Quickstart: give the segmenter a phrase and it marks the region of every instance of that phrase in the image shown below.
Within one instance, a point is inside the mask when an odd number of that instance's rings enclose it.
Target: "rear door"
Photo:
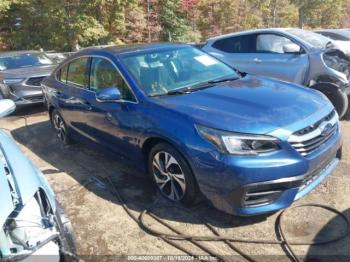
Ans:
[[[254,69],[252,68],[255,50],[256,36],[255,34],[248,34],[244,35],[234,36],[223,39],[218,40],[212,44],[213,49],[212,47],[209,51],[209,53],[237,69],[243,72],[252,73]]]
[[[87,57],[82,57],[75,59],[70,62],[61,68],[61,88],[57,92],[57,97],[59,97],[60,103],[60,107],[62,115],[66,123],[70,127],[75,131],[83,135],[85,134],[84,130],[86,129],[85,120],[85,111],[89,106],[84,99],[85,96],[88,89],[88,77],[87,73],[88,59]]]
[[[256,51],[251,61],[252,68],[251,73],[262,75],[300,84],[304,84],[309,67],[309,61],[308,56],[305,52],[302,47],[286,37],[281,35],[271,33],[265,34],[266,33],[256,35]],[[294,45],[296,51],[292,52],[287,49]]]

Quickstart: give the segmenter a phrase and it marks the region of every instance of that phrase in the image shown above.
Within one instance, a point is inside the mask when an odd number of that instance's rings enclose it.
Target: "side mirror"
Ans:
[[[96,100],[99,102],[116,102],[122,100],[121,94],[118,88],[112,87],[108,88],[105,88],[101,90],[96,93]]]
[[[301,49],[299,45],[292,43],[291,44],[287,44],[283,46],[283,50],[285,54],[286,53],[297,54],[301,52]]]
[[[15,103],[11,100],[7,99],[1,99],[0,102],[0,118],[4,117],[10,114],[15,111],[16,107]]]

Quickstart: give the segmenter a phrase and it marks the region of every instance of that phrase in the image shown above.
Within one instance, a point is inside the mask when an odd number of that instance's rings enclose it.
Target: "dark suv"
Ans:
[[[0,53],[0,97],[10,99],[16,103],[17,107],[19,106],[31,104],[39,104],[43,103],[43,96],[41,87],[41,83],[44,78],[49,75],[56,66],[56,64],[48,57],[44,53],[36,51],[18,51],[16,52],[10,52]]]

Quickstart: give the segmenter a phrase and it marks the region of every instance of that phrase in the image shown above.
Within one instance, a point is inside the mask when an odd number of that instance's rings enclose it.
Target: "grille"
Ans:
[[[330,167],[334,160],[336,156],[334,156],[322,164],[321,163],[320,167],[310,173],[306,174],[299,189],[300,192],[302,190],[309,185],[319,177],[324,171]]]
[[[252,184],[245,187],[245,191],[242,200],[242,207],[254,207],[266,205],[270,204],[278,199],[284,191],[293,188],[300,186],[300,180],[294,180],[296,181],[276,182],[270,182],[260,183],[253,185]]]
[[[26,85],[35,86],[40,86],[42,81],[43,81],[46,76],[42,76],[38,77],[33,77],[29,78],[26,82]]]
[[[331,113],[314,124],[300,130],[294,133],[287,141],[293,146],[293,148],[303,156],[305,156],[315,151],[330,139],[336,132],[338,128],[338,116],[334,110]]]

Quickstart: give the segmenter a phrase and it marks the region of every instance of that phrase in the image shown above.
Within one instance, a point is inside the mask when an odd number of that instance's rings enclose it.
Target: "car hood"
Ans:
[[[316,114],[325,109],[329,111],[333,108],[328,99],[317,91],[277,80],[270,79],[259,77],[248,76],[234,81],[221,83],[209,88],[182,95],[165,97],[158,99],[159,103],[163,106],[181,113],[193,118],[196,123],[210,127],[230,131],[243,133],[266,134],[280,128],[285,128],[289,126],[293,126],[297,122],[302,122],[311,115]]]
[[[333,41],[333,43],[335,47],[336,48],[340,50],[346,54],[349,55],[350,53],[350,41],[343,41],[335,40],[337,41]]]
[[[0,156],[0,197],[1,201],[0,210],[0,226],[3,225],[7,218],[15,208],[12,199],[9,184],[4,170],[2,161],[5,161],[10,170],[10,172],[17,188],[16,189],[18,195],[19,195],[21,204],[25,205],[37,191],[41,188],[45,189],[46,193],[48,191],[46,179],[43,176],[23,154],[14,142],[4,131],[0,130],[0,149],[2,154],[4,155],[4,159]],[[48,193],[53,195],[52,189]]]
[[[37,66],[22,68],[0,71],[0,79],[9,78],[25,78],[39,76],[46,76],[50,75],[52,71],[56,68],[57,65],[50,65],[48,66]]]

